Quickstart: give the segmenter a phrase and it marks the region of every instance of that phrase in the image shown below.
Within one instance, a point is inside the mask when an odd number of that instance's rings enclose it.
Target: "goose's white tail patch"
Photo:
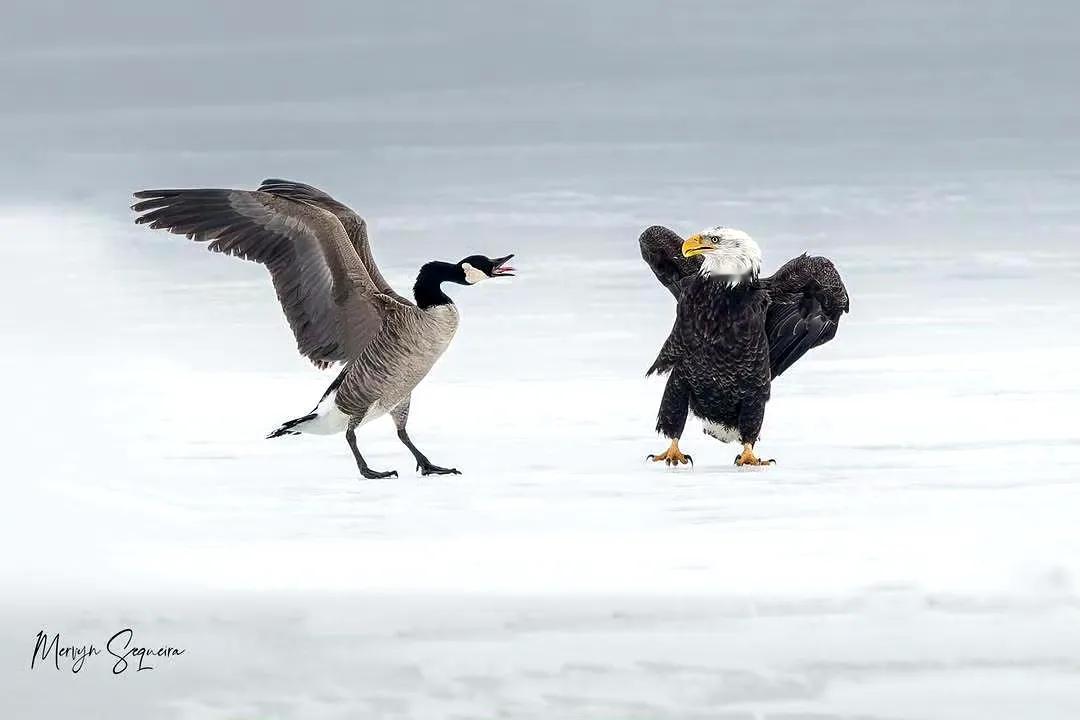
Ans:
[[[303,433],[325,435],[337,434],[346,430],[349,420],[349,416],[340,410],[336,404],[336,390],[322,399],[314,411],[315,417],[297,425],[293,429]]]

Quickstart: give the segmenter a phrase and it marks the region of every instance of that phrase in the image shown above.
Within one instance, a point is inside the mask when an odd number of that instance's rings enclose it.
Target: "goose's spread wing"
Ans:
[[[766,317],[766,330],[769,340],[772,377],[777,377],[810,349],[829,341],[835,336],[840,316],[849,310],[849,298],[845,287],[833,263],[826,258],[803,255],[789,261],[773,275],[760,281],[767,289],[770,300]]]
[[[642,233],[639,240],[642,257],[661,283],[678,299],[682,293],[682,285],[685,280],[699,271],[702,260],[700,255],[689,258],[682,257],[682,249],[683,239],[675,232],[663,226],[651,226]]]
[[[373,282],[380,291],[405,304],[412,304],[409,300],[396,293],[381,274],[373,257],[364,219],[350,208],[319,189],[307,184],[275,178],[264,180],[258,190],[282,197],[301,201],[320,207],[333,213],[341,223]]]
[[[311,204],[265,192],[223,189],[169,189],[139,191],[132,209],[140,213],[135,222],[182,235],[200,242],[209,241],[208,249],[261,263],[268,268],[279,300],[298,343],[299,352],[321,367],[357,356],[380,328],[388,308],[341,222],[332,212]]]

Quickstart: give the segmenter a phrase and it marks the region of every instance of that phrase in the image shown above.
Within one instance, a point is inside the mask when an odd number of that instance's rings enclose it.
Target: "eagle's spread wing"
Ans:
[[[208,249],[261,263],[268,268],[279,300],[298,343],[299,352],[320,367],[356,357],[381,328],[386,311],[378,299],[381,293],[342,223],[334,213],[315,204],[267,192],[224,189],[166,189],[135,192],[137,223],[183,235],[200,242],[210,241]]]
[[[760,280],[768,292],[770,300],[766,317],[766,331],[769,339],[771,372],[773,379],[781,374],[810,349],[829,341],[835,336],[841,314],[849,311],[849,298],[845,287],[833,263],[828,258],[809,256],[804,254],[789,261],[770,277]]]
[[[683,238],[668,228],[660,226],[651,226],[642,233],[639,240],[642,257],[662,284],[678,299],[682,293],[682,285],[685,280],[699,271],[702,261],[701,256],[686,258],[682,255]]]
[[[308,203],[329,211],[335,215],[343,226],[374,284],[383,293],[392,297],[402,303],[412,304],[409,300],[396,293],[381,274],[374,260],[368,238],[365,220],[348,206],[336,200],[327,193],[307,184],[274,178],[264,180],[258,189],[271,194]]]

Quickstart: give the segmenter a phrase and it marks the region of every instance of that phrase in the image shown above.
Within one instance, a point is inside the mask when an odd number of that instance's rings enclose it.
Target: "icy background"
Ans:
[[[1080,717],[1080,379],[1080,210],[1080,106],[1075,89],[1079,14],[1065,4],[646,4],[607,2],[522,8],[489,1],[473,7],[233,4],[15,3],[0,34],[0,231],[5,255],[2,371],[4,462],[0,533],[0,716],[222,718],[956,719]],[[343,438],[261,439],[281,421],[308,410],[330,379],[299,359],[264,270],[131,225],[130,191],[154,186],[253,186],[269,175],[318,184],[368,217],[380,267],[403,292],[424,260],[516,252],[517,279],[454,291],[464,319],[457,340],[414,397],[410,433],[435,462],[461,467],[463,477],[419,479],[387,419],[362,429],[359,443],[374,468],[400,470],[400,480],[360,482]],[[663,381],[642,378],[673,319],[674,303],[639,260],[635,237],[653,222],[687,233],[718,222],[747,229],[764,247],[767,273],[804,249],[834,258],[853,299],[835,342],[810,354],[774,386],[760,450],[780,463],[763,471],[731,467],[736,448],[715,443],[691,420],[684,443],[698,466],[673,471],[641,462],[665,444],[651,432]],[[187,655],[153,671],[113,678],[101,657],[77,674],[28,667],[38,629],[97,645],[128,624],[143,644],[187,647]]]

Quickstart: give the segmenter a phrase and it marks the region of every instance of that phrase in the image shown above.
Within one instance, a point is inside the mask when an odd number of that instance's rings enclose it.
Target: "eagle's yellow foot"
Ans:
[[[678,446],[678,440],[672,440],[671,444],[667,450],[660,454],[655,455],[649,454],[646,459],[655,462],[664,461],[667,466],[676,466],[680,464],[689,464],[693,465],[693,460],[690,455],[682,453]]]
[[[764,460],[757,457],[753,452],[753,446],[748,443],[743,443],[743,452],[735,458],[735,465],[740,466],[762,466],[775,464],[775,459]]]

